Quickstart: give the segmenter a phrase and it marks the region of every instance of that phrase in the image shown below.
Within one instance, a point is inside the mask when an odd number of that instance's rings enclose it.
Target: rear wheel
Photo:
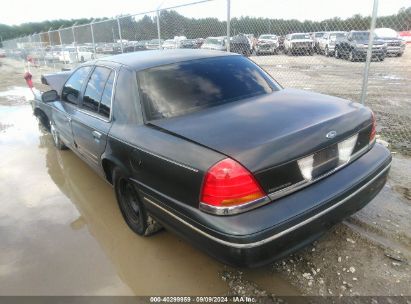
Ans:
[[[115,193],[121,212],[128,226],[137,234],[143,236],[149,236],[162,228],[152,217],[148,215],[146,209],[141,200],[135,185],[122,171],[117,168],[113,171]]]
[[[55,146],[58,150],[63,150],[67,149],[67,148],[61,140],[59,134],[59,133],[56,128],[54,122],[50,122],[50,131],[52,135],[53,141],[53,142]]]

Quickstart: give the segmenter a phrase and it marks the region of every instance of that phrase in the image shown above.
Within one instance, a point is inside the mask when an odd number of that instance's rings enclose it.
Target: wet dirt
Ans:
[[[393,154],[393,163],[389,181],[380,194],[365,208],[334,228],[314,244],[276,263],[257,269],[237,269],[221,264],[167,231],[162,231],[149,238],[141,238],[131,232],[122,219],[111,187],[101,179],[71,151],[57,151],[52,144],[51,136],[39,127],[25,96],[25,91],[13,87],[24,87],[21,70],[22,64],[4,59],[0,72],[0,181],[0,295],[232,295],[411,295],[411,220],[410,186],[411,182],[411,158],[400,154]],[[33,76],[37,85],[40,77],[37,71]],[[12,94],[18,97],[10,102]]]

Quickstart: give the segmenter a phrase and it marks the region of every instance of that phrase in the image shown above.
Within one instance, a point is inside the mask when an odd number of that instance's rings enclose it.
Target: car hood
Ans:
[[[361,44],[368,45],[369,40],[367,39],[363,39],[365,40],[355,40],[353,41],[357,44]],[[373,45],[381,45],[385,43],[385,42],[382,41],[378,39],[377,41],[377,39],[373,41]]]
[[[284,89],[266,95],[241,101],[218,106],[183,116],[149,122],[153,125],[170,133],[205,146],[235,159],[254,172],[281,164],[319,150],[345,138],[360,130],[371,123],[371,115],[369,110],[357,103],[330,96],[294,89]],[[326,134],[331,131],[336,131],[338,135],[333,139],[326,138]]]

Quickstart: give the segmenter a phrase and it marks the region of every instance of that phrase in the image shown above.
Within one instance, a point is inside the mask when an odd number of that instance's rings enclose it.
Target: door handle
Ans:
[[[97,131],[93,131],[92,134],[92,136],[96,139],[100,139],[102,135],[101,133]]]

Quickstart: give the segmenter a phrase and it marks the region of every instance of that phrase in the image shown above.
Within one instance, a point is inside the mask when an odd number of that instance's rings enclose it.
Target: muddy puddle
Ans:
[[[15,107],[0,106],[0,122],[7,127],[0,134],[0,180],[0,240],[0,295],[7,295],[166,295],[222,295],[234,292],[289,294],[295,294],[296,290],[279,277],[274,276],[270,267],[242,271],[224,266],[167,231],[162,231],[149,238],[142,238],[131,232],[124,222],[118,209],[112,188],[99,177],[71,151],[58,151],[53,147],[50,135],[41,131],[32,115],[30,105]]]

